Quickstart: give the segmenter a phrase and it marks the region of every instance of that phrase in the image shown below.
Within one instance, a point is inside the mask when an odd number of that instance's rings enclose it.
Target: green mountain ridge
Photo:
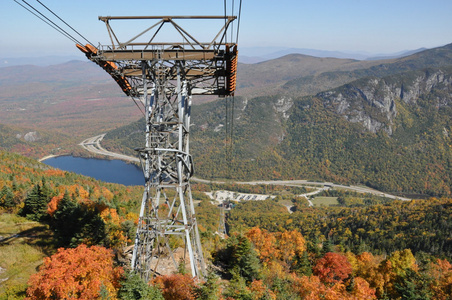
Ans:
[[[378,61],[374,61],[373,65],[367,65],[354,64],[358,67],[348,69],[330,70],[316,74],[310,74],[291,79],[281,86],[280,93],[303,95],[312,95],[322,91],[338,87],[351,82],[360,78],[372,76],[378,77],[382,77],[408,71],[417,70],[428,68],[436,68],[451,65],[452,59],[452,43],[441,47],[426,50],[404,57],[392,60]]]
[[[231,106],[231,99],[222,99],[209,103],[194,106],[192,110],[191,145],[197,176],[205,178],[229,178],[245,180],[260,179],[286,179],[295,178],[325,180],[349,184],[364,184],[387,192],[414,193],[437,195],[450,195],[452,183],[452,143],[450,133],[452,129],[452,105],[451,96],[452,68],[447,66],[424,68],[425,65],[443,65],[451,55],[451,45],[436,49],[424,51],[385,66],[378,66],[377,70],[360,71],[355,74],[372,74],[336,88],[305,97],[285,95],[258,97],[249,100],[243,97],[235,97],[233,126],[234,134],[233,149],[225,150],[226,124],[231,124],[231,120],[226,120],[225,105]],[[114,149],[119,149],[139,147],[143,139],[139,133],[128,134],[139,129],[137,122],[133,129],[121,128],[122,134],[108,134],[105,138],[106,145]],[[412,66],[413,70],[396,73],[397,68],[402,71]],[[386,72],[391,74],[383,77],[374,76]]]

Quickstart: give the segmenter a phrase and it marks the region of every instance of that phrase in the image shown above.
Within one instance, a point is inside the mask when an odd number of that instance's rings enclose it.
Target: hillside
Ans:
[[[195,162],[197,176],[205,178],[266,179],[283,179],[296,178],[326,180],[343,183],[361,183],[387,192],[415,193],[435,195],[450,195],[452,182],[451,97],[452,67],[412,71],[381,78],[367,77],[343,86],[311,96],[293,98],[285,96],[259,97],[249,100],[236,96],[234,107],[234,146],[231,153],[227,153],[224,145],[225,135],[225,103],[225,99],[193,107],[191,146]],[[140,146],[139,122],[130,128],[123,128],[105,137],[105,145],[115,150]]]
[[[26,127],[36,130],[50,130],[77,137],[81,140],[87,136],[96,134],[102,131],[112,129],[118,126],[127,124],[136,119],[140,112],[129,98],[124,97],[120,89],[107,73],[93,63],[89,62],[72,61],[67,63],[44,67],[32,66],[17,66],[0,68],[0,119],[2,124]]]
[[[383,63],[383,61],[361,61],[349,59],[327,58],[322,58],[299,54],[290,54],[282,57],[254,64],[238,64],[237,87],[237,95],[249,97],[272,95],[284,92],[286,83],[299,78],[311,78],[327,72],[345,72],[357,69],[363,69]],[[319,86],[315,93],[325,90],[322,86]],[[301,95],[307,95],[304,91]]]
[[[226,156],[223,142],[225,134],[223,130],[216,131],[219,125],[225,123],[224,117],[219,117],[224,106],[222,102],[194,107],[193,120],[197,120],[192,129],[193,139],[192,145],[198,177],[229,177],[249,180],[264,178],[284,179],[293,178],[328,180],[344,183],[361,183],[384,191],[444,195],[450,195],[452,182],[452,142],[450,133],[452,128],[452,99],[451,95],[452,67],[409,72],[382,78],[365,78],[333,90],[302,98],[275,97],[257,98],[248,101],[245,110],[236,104],[236,118],[234,122],[235,137],[232,163],[232,169],[228,170],[224,161]]]
[[[380,79],[374,78],[363,79],[331,91],[321,93],[316,96],[302,99],[295,104],[293,112],[288,122],[288,135],[279,148],[284,157],[300,167],[298,175],[307,174],[317,177],[322,176],[339,181],[348,180],[357,181],[383,190],[397,192],[412,192],[449,195],[452,176],[452,142],[450,134],[451,126],[452,100],[450,95],[452,68],[445,68],[410,72]]]
[[[452,279],[451,251],[452,241],[452,200],[445,198],[407,201],[391,200],[380,196],[352,193],[338,189],[324,189],[319,197],[335,199],[328,204],[315,207],[299,196],[299,186],[291,193],[281,189],[273,200],[235,202],[225,219],[229,237],[222,239],[215,231],[219,224],[218,209],[204,193],[219,190],[237,190],[234,184],[192,184],[204,253],[212,271],[204,282],[198,282],[186,274],[182,262],[178,274],[160,276],[148,283],[127,274],[128,260],[122,255],[133,239],[143,188],[104,183],[73,173],[57,170],[26,157],[0,150],[0,299],[22,299],[27,296],[62,298],[72,295],[76,298],[147,299],[449,299]],[[300,178],[364,184],[386,191],[451,196],[452,176],[452,66],[447,61],[450,49],[444,47],[399,61],[347,72],[330,73],[336,86],[306,96],[301,92],[274,94],[256,97],[228,98],[194,106],[192,110],[191,147],[195,163],[195,176],[208,178],[267,179]],[[80,83],[67,81],[47,82],[35,74],[30,80],[43,90],[35,102],[31,91],[18,84],[15,88],[30,96],[13,100],[9,108],[12,115],[25,112],[20,123],[30,130],[8,125],[0,126],[0,137],[4,147],[10,150],[44,148],[54,149],[58,141],[69,142],[83,135],[114,127],[105,137],[105,146],[116,151],[133,153],[133,148],[142,146],[142,121],[108,97],[97,100],[75,96],[90,84],[90,75],[83,79],[85,66],[80,67]],[[227,151],[224,143],[227,123],[233,123],[234,145]],[[40,120],[41,113],[50,109],[66,120]],[[42,101],[53,86],[58,91],[54,99],[58,103]],[[329,68],[316,72],[317,65],[309,73],[312,78],[322,78]],[[35,126],[69,132],[71,136],[35,129]],[[58,94],[73,91],[75,97],[58,99]],[[234,119],[226,119],[225,107],[234,110]],[[275,190],[265,186],[250,186],[252,190]],[[86,90],[81,96],[94,96],[95,92]],[[114,269],[115,276],[106,278],[105,273]],[[296,68],[284,81],[297,76]],[[346,69],[352,60],[337,67]],[[167,204],[162,202],[158,208],[164,210]],[[2,94],[3,104],[8,102],[8,98]],[[168,243],[180,242],[169,237]],[[42,111],[33,108],[36,102]],[[19,72],[16,76],[28,76]]]
[[[300,76],[297,78],[289,80],[283,85],[279,91],[292,95],[312,95],[325,90],[338,87],[342,85],[364,77],[372,76],[381,77],[404,72],[414,70],[418,70],[431,67],[436,68],[450,65],[452,60],[452,43],[441,47],[426,50],[404,57],[396,59],[383,61],[374,61],[375,65],[345,70],[326,71],[322,73]]]
[[[214,232],[218,225],[218,208],[209,201],[202,192],[218,189],[233,189],[234,185],[193,185],[194,195],[203,195],[196,208],[199,219],[204,254],[212,271],[205,282],[195,280],[181,268],[177,274],[159,276],[151,281],[149,287],[137,277],[127,276],[128,260],[122,254],[131,242],[142,188],[103,183],[83,176],[58,170],[19,155],[0,150],[0,299],[24,299],[26,295],[34,299],[48,299],[41,294],[47,293],[60,298],[73,293],[74,299],[99,299],[107,293],[111,299],[217,299],[221,297],[232,299],[261,299],[266,295],[271,299],[306,299],[307,295],[337,299],[395,299],[414,291],[424,299],[447,299],[452,273],[452,267],[448,261],[451,247],[451,218],[452,200],[444,198],[413,201],[394,201],[376,196],[364,195],[331,189],[324,194],[337,197],[337,206],[308,207],[307,202],[274,187],[248,186],[252,190],[269,188],[281,196],[271,200],[241,202],[229,212],[226,220],[230,236],[223,240]],[[284,198],[296,204],[296,210],[291,214],[280,202]],[[99,281],[111,288],[102,290]],[[114,268],[116,276],[106,276]],[[88,298],[82,296],[91,293]]]
[[[78,140],[67,135],[46,130],[25,128],[16,126],[11,126],[0,124],[0,149],[21,154],[33,158],[38,159],[50,154],[69,153],[74,151],[79,152],[77,145]]]
[[[54,254],[59,247],[74,247],[81,243],[90,245],[99,244],[119,249],[132,233],[138,207],[142,192],[142,187],[126,187],[122,185],[105,183],[73,173],[57,170],[35,160],[12,153],[0,150],[0,299],[24,299],[29,277],[36,272],[45,257]]]
[[[100,68],[91,62],[71,61],[66,63],[47,66],[39,66],[25,65],[0,68],[0,119],[3,124],[27,127],[35,130],[42,129],[55,131],[77,137],[81,139],[128,124],[140,117],[140,112],[130,99],[126,98],[113,80]],[[250,99],[257,96],[286,95],[293,97],[312,95],[325,90],[337,87],[366,76],[382,76],[406,70],[443,65],[450,58],[448,46],[427,50],[404,58],[389,60],[361,61],[348,59],[320,58],[299,54],[293,54],[256,64],[239,64],[237,95]],[[199,103],[214,100],[214,97],[196,97],[193,103]]]

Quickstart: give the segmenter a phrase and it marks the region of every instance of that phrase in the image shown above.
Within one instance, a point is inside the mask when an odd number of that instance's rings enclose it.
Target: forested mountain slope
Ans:
[[[423,193],[435,195],[449,195],[452,182],[452,153],[451,128],[452,102],[451,97],[452,67],[445,67],[411,71],[382,78],[367,77],[343,86],[311,96],[293,98],[285,96],[259,97],[248,101],[240,97],[235,97],[233,126],[234,134],[234,145],[231,153],[227,153],[225,147],[226,101],[233,101],[225,99],[193,107],[191,144],[197,175],[204,178],[267,179],[297,178],[327,180],[344,183],[361,183],[386,191],[394,192]],[[132,127],[118,129],[118,134],[106,135],[106,144],[116,149],[140,147],[143,139],[138,132],[139,122]]]
[[[21,154],[30,157],[37,159],[50,154],[57,154],[62,152],[66,153],[75,150],[75,151],[79,150],[76,145],[77,140],[66,135],[45,130],[36,130],[15,126],[11,126],[0,124],[0,149]]]
[[[314,97],[308,97],[297,101],[287,125],[288,135],[280,146],[284,157],[294,163],[290,166],[299,166],[300,173],[290,172],[292,174],[311,174],[316,177],[323,176],[338,181],[349,180],[356,181],[388,191],[413,191],[432,194],[450,194],[452,174],[452,142],[450,134],[452,127],[451,68],[443,68],[411,72],[379,79],[375,78],[364,79],[331,91],[321,93]]]
[[[47,294],[60,299],[71,293],[77,299],[97,299],[103,297],[114,299],[217,299],[224,296],[233,299],[303,299],[317,297],[336,299],[396,299],[415,294],[424,299],[448,299],[452,274],[452,267],[449,261],[451,246],[451,198],[410,201],[393,201],[376,197],[352,195],[345,192],[330,190],[338,195],[338,207],[310,207],[300,204],[295,212],[291,213],[276,200],[244,201],[230,211],[226,219],[230,237],[223,239],[213,232],[218,224],[218,208],[203,196],[196,208],[199,220],[204,253],[209,265],[214,265],[205,282],[195,280],[181,268],[177,274],[159,276],[147,284],[126,273],[129,263],[121,254],[134,235],[142,188],[103,183],[77,174],[61,171],[16,154],[0,151],[0,299],[7,299],[47,299]],[[215,187],[204,184],[193,186],[196,195]]]

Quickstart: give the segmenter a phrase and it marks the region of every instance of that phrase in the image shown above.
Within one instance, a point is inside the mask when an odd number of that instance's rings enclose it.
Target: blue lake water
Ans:
[[[144,178],[142,169],[133,164],[129,164],[120,160],[106,160],[90,158],[84,158],[69,156],[62,156],[46,159],[43,163],[62,170],[73,172],[98,179],[106,182],[123,184],[128,186],[133,185],[144,185]]]

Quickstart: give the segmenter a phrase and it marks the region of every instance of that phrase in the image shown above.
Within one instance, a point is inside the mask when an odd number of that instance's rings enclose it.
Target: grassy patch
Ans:
[[[320,197],[316,197],[311,200],[315,207],[316,206],[320,206],[324,205],[325,206],[336,205],[338,204],[337,199],[339,197],[334,197],[318,196]]]
[[[24,218],[11,214],[1,214],[0,218],[0,267],[2,268],[0,274],[0,299],[24,299],[28,280],[30,276],[36,272],[44,257],[52,254],[54,249],[52,245],[52,235],[47,226],[37,222],[32,222]]]

